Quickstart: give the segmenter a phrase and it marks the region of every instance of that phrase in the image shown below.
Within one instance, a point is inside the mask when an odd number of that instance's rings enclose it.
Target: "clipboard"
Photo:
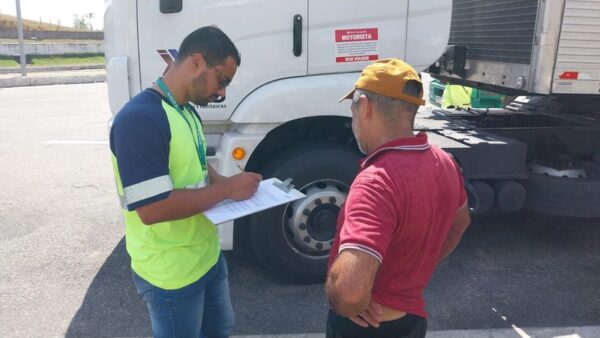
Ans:
[[[276,178],[270,178],[260,182],[259,186],[255,194],[250,198],[242,201],[226,200],[216,205],[212,208],[204,212],[204,216],[216,225],[258,212],[283,204],[303,198],[306,195],[295,189],[291,183],[292,179],[290,177],[283,182]]]

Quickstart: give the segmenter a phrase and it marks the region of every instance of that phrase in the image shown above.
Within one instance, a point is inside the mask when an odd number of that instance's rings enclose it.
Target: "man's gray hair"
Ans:
[[[388,121],[392,121],[401,118],[400,114],[406,113],[410,113],[413,119],[419,107],[419,106],[402,100],[374,93],[367,90],[357,88],[354,92],[352,100],[352,109],[356,109],[361,95],[366,96],[368,100],[374,104],[381,115]]]

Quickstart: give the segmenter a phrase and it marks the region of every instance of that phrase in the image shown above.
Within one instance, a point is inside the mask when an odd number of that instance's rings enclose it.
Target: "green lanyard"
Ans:
[[[198,156],[199,161],[203,172],[207,173],[207,163],[205,151],[203,145],[203,143],[198,125],[194,116],[192,116],[192,120],[194,124],[196,132],[196,137],[194,137],[194,133],[191,125],[188,119],[185,115],[181,107],[176,101],[173,95],[166,85],[160,76],[156,81],[157,84],[163,92],[171,105],[176,109],[180,116],[184,119],[188,126],[194,140]]]

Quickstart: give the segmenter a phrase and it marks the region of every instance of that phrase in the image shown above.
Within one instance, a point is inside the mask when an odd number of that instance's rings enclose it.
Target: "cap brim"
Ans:
[[[343,97],[339,99],[338,103],[346,99],[352,99],[354,92],[356,88],[353,89],[344,96]]]

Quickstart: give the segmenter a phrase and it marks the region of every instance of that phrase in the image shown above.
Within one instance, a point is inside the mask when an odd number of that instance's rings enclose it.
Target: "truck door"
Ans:
[[[141,88],[149,87],[163,72],[167,65],[165,61],[177,50],[184,37],[197,28],[208,25],[216,25],[230,37],[237,47],[241,55],[241,64],[231,85],[227,90],[227,97],[224,102],[211,104],[207,107],[199,109],[204,120],[227,120],[235,108],[243,98],[256,88],[275,79],[305,75],[307,71],[307,55],[306,50],[307,32],[307,0],[138,0],[138,24]],[[168,14],[160,12],[161,2],[164,6],[181,3],[181,10]]]
[[[309,74],[355,71],[360,70],[371,61],[383,58],[394,57],[405,59],[406,31],[409,0],[381,0],[371,3],[359,0],[309,0],[309,59],[308,70]]]

